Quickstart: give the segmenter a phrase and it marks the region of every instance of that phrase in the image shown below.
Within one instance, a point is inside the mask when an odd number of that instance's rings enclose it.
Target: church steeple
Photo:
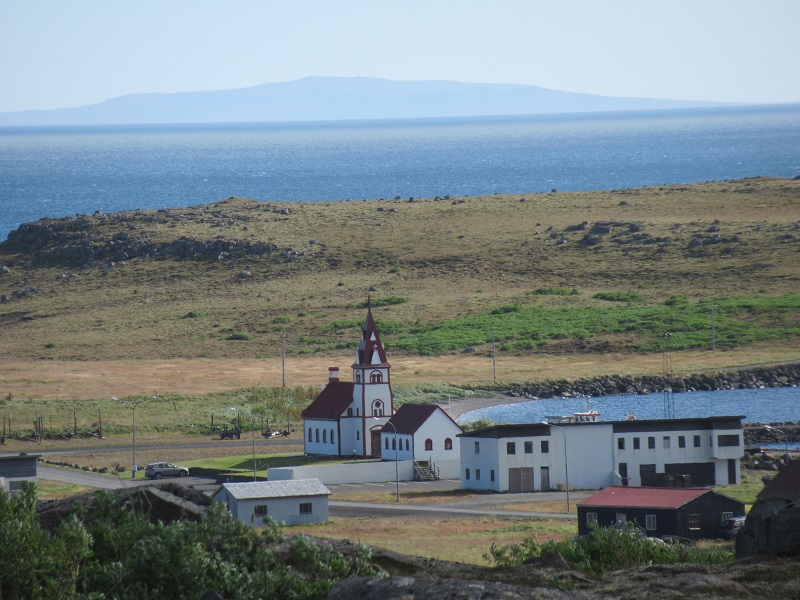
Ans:
[[[352,367],[390,367],[383,347],[380,338],[378,330],[371,312],[371,307],[368,307],[368,311],[364,326],[362,328],[362,334],[357,353],[356,362]]]

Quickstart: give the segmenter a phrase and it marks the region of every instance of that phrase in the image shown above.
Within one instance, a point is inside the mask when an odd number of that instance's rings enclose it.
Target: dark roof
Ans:
[[[711,491],[706,488],[662,488],[640,487],[610,486],[579,502],[580,507],[645,508],[652,508],[675,509]]]
[[[395,413],[388,422],[395,426],[397,434],[414,434],[434,412],[441,409],[443,414],[452,421],[452,420],[439,406],[432,404],[403,404]],[[388,433],[393,433],[392,426],[384,426],[383,432]],[[454,421],[452,422],[461,429]]]
[[[500,438],[513,437],[548,436],[550,429],[549,425],[542,423],[529,423],[525,424],[494,425],[459,434],[460,437]]]
[[[362,330],[362,338],[359,345],[357,353],[357,361],[353,366],[355,367],[374,366],[390,367],[386,357],[385,351],[381,343],[379,333],[376,326],[370,309],[368,309],[366,320]],[[373,354],[377,352],[378,358],[378,362],[373,362]]]
[[[793,460],[784,465],[781,469],[774,477],[771,481],[769,481],[758,495],[757,499],[761,500],[786,499],[786,500],[800,497],[800,460]]]
[[[354,382],[329,381],[329,382],[319,395],[302,413],[303,418],[314,419],[337,419],[342,412],[352,403],[353,399]]]

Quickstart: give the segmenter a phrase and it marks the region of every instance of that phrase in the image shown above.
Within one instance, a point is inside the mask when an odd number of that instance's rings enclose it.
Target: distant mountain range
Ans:
[[[272,122],[485,116],[688,108],[719,106],[724,103],[639,98],[624,98],[565,92],[527,85],[463,83],[448,81],[395,81],[371,78],[308,77],[300,80],[229,90],[174,93],[131,94],[108,100],[98,104],[69,108],[0,113],[0,125],[87,125],[110,124]]]

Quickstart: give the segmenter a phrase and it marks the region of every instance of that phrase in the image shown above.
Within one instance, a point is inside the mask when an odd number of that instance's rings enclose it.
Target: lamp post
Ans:
[[[125,399],[126,398],[120,399],[115,397],[111,397],[114,401],[126,403],[132,410],[132,478],[136,477],[137,468],[136,461],[136,440],[135,417],[135,411],[138,406],[147,400],[147,398],[141,398],[137,400]],[[157,398],[156,396],[152,396],[151,399]]]
[[[250,415],[252,423],[252,439],[253,461],[253,472],[254,482],[258,481],[257,480],[257,474],[256,451],[255,428],[255,416],[248,411],[244,411],[245,413]],[[230,406],[230,410],[237,412],[237,414],[242,412],[242,410]]]
[[[766,424],[762,426],[769,431],[782,436],[784,438],[786,450],[787,455],[789,451],[789,440],[787,434],[783,431],[774,427]]]
[[[570,512],[570,489],[568,471],[567,444],[567,439],[565,431],[560,427],[556,425],[544,421],[541,423],[548,425],[552,428],[555,428],[561,431],[561,432],[564,437],[564,446],[565,468],[566,491],[567,503],[567,511]]]
[[[398,455],[398,441],[396,428],[394,424],[388,421],[384,424],[392,427],[394,432],[395,467],[396,477],[396,501],[398,504],[400,500],[399,489],[399,478]],[[376,420],[380,420],[376,417],[371,417]]]

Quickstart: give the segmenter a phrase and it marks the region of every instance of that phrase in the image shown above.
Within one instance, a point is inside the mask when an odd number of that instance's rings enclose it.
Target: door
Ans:
[[[727,463],[728,471],[728,485],[736,485],[737,481],[736,480],[737,471],[736,466],[736,461],[733,459],[728,459]]]
[[[380,430],[372,430],[371,433],[371,449],[370,447],[372,457],[377,458],[381,457],[380,434]]]
[[[530,467],[526,468],[509,468],[509,492],[515,493],[530,492],[534,491],[533,486],[533,468]]]
[[[540,483],[541,483],[540,487],[541,491],[548,491],[551,489],[550,484],[549,471],[549,467],[540,467]]]

